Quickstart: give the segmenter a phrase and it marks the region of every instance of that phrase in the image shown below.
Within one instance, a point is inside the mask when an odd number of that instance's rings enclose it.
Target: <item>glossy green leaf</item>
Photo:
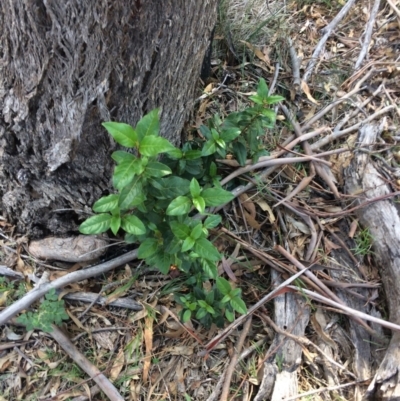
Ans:
[[[186,225],[177,221],[171,221],[169,224],[172,232],[178,239],[183,240],[190,236],[190,228]]]
[[[195,208],[202,214],[205,212],[205,208],[206,204],[205,199],[201,196],[200,196],[193,198],[192,201]]]
[[[170,269],[170,268],[174,261],[174,255],[170,255],[162,251],[158,251],[153,257],[147,258],[146,259],[146,263],[155,267],[162,273],[167,275]]]
[[[241,314],[245,314],[247,312],[247,308],[246,305],[242,299],[238,297],[234,297],[236,298],[231,299],[230,304],[234,310]]]
[[[189,189],[190,181],[186,179],[179,177],[173,176],[165,177],[162,181],[162,189],[163,195],[170,198],[174,198],[181,195],[185,195],[189,193]]]
[[[212,136],[210,129],[207,126],[203,125],[201,125],[199,129],[201,134],[207,139],[209,140],[213,137]]]
[[[235,318],[235,316],[234,312],[231,311],[227,309],[225,311],[225,316],[229,322],[233,322]]]
[[[151,136],[145,136],[141,142],[139,147],[139,151],[141,155],[150,157],[159,155],[159,154],[174,150],[176,148],[166,139],[161,137]]]
[[[207,217],[204,222],[204,227],[208,229],[211,229],[216,227],[221,223],[221,219],[222,220],[220,215],[211,215]]]
[[[119,199],[119,206],[121,210],[127,210],[142,203],[146,198],[143,190],[142,185],[138,179],[135,179],[131,184],[127,186],[121,191]]]
[[[270,105],[280,102],[285,100],[285,98],[281,96],[277,95],[272,95],[274,96],[268,96],[266,99],[266,103]]]
[[[175,216],[187,214],[190,210],[192,205],[191,199],[185,196],[179,196],[173,200],[169,205],[167,209],[166,214],[170,216]]]
[[[221,256],[220,254],[211,242],[204,238],[199,238],[196,242],[194,247],[194,251],[201,257],[212,261],[216,261],[220,260]]]
[[[203,228],[202,223],[198,223],[192,230],[190,234],[191,237],[196,240],[200,238],[203,234]]]
[[[220,188],[210,188],[203,190],[202,195],[206,205],[209,206],[217,206],[222,205],[230,201],[235,198],[234,197],[232,193],[228,191],[224,190]]]
[[[185,323],[189,321],[191,317],[192,312],[188,309],[187,309],[183,312],[182,317],[182,322]]]
[[[261,78],[258,85],[257,90],[257,95],[264,99],[266,99],[268,96],[269,90],[267,85],[265,79]]]
[[[142,142],[143,138],[150,135],[154,136],[158,136],[159,132],[159,108],[153,110],[146,115],[138,122],[136,126],[136,130],[139,142]]]
[[[130,184],[133,180],[136,174],[134,170],[134,166],[137,162],[137,160],[133,160],[129,162],[125,161],[115,167],[113,177],[112,176],[113,182],[113,186],[119,190]]]
[[[133,215],[128,215],[123,217],[121,223],[121,227],[127,232],[131,234],[138,235],[142,235],[146,233],[146,229],[145,226],[141,220],[137,217]]]
[[[216,264],[214,264],[216,263],[206,259],[202,259],[201,264],[203,270],[207,277],[211,279],[216,279],[218,275],[218,270]]]
[[[192,249],[195,243],[195,240],[191,237],[187,237],[184,241],[182,245],[181,251],[184,252],[188,251],[188,250]]]
[[[240,135],[241,131],[238,127],[233,127],[235,128],[230,128],[224,129],[221,133],[220,138],[226,142],[230,142],[237,138]]]
[[[114,235],[116,236],[118,232],[121,225],[121,219],[120,215],[113,215],[111,219],[110,228]]]
[[[185,153],[184,155],[186,160],[195,160],[201,158],[202,154],[203,153],[199,150],[190,150],[186,152]]]
[[[158,241],[154,238],[148,238],[140,244],[138,251],[138,258],[143,259],[145,259],[153,255],[157,252],[158,248]]]
[[[211,129],[211,133],[212,137],[214,140],[215,141],[216,141],[220,138],[219,134],[215,129]]]
[[[233,150],[235,157],[241,166],[243,166],[246,164],[247,156],[247,152],[246,148],[242,143],[238,142],[234,142],[233,145]]]
[[[86,220],[80,225],[79,230],[82,234],[98,234],[107,231],[110,227],[112,216],[107,213],[102,213],[104,214],[99,214],[91,217]]]
[[[113,152],[111,156],[114,161],[118,164],[122,163],[123,162],[130,162],[137,158],[136,157],[136,156],[132,154],[125,151],[119,150],[114,152]]]
[[[132,148],[137,146],[138,139],[136,131],[129,125],[124,123],[112,122],[106,122],[102,124],[114,139],[118,143],[125,147]]]
[[[189,185],[191,196],[194,198],[199,196],[202,190],[202,189],[199,184],[196,178],[192,178],[191,182],[190,183],[190,187]]]
[[[218,289],[221,293],[221,294],[226,295],[230,293],[231,289],[232,289],[230,284],[229,281],[222,277],[218,277],[216,280],[216,284]]]
[[[119,195],[115,194],[113,194],[101,198],[95,202],[93,206],[93,210],[98,213],[102,213],[111,211],[117,208],[118,207],[118,203]]]
[[[145,169],[146,176],[147,175],[153,177],[162,177],[168,175],[172,173],[171,169],[166,165],[162,163],[153,161],[149,161]]]
[[[181,149],[175,148],[175,149],[168,151],[168,156],[172,159],[178,160],[183,158],[183,153]]]
[[[202,156],[206,156],[214,154],[216,152],[217,148],[216,142],[212,139],[210,140],[208,140],[203,146],[202,152]]]

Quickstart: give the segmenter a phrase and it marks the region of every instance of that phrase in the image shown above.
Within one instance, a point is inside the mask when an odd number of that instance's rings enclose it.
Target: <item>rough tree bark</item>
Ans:
[[[59,235],[77,230],[77,211],[88,210],[92,203],[109,190],[112,167],[110,154],[116,146],[101,126],[102,121],[114,120],[135,124],[141,116],[156,107],[161,107],[161,134],[177,143],[180,141],[180,131],[191,107],[195,85],[216,18],[216,0],[112,0],[70,0],[53,2],[48,0],[15,0],[0,2],[0,191],[3,213],[8,220],[17,224],[19,230],[34,237],[42,237],[50,233]]]

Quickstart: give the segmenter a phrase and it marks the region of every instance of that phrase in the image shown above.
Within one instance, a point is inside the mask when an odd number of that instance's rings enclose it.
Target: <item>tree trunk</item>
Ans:
[[[161,107],[161,135],[176,143],[180,143],[180,132],[191,108],[195,86],[216,18],[216,0],[108,0],[72,0],[66,1],[33,0],[27,1],[16,0],[0,2],[0,191],[3,213],[9,221],[17,224],[18,230],[34,237],[42,237],[51,233],[58,235],[77,230],[78,214],[88,210],[94,201],[109,191],[113,165],[110,156],[116,145],[99,123],[111,120],[135,124],[144,114],[157,107]]]

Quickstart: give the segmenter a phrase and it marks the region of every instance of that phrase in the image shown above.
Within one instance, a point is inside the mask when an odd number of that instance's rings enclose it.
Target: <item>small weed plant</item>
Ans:
[[[58,300],[58,296],[53,288],[45,296],[45,298],[36,312],[29,311],[21,315],[17,319],[18,322],[26,326],[27,330],[40,329],[43,331],[48,332],[52,332],[52,324],[60,325],[63,320],[69,319],[69,317],[66,313],[63,300]]]
[[[139,244],[138,257],[151,266],[155,266],[166,275],[171,269],[179,271],[184,278],[183,284],[175,299],[182,306],[181,319],[185,322],[193,317],[206,327],[214,323],[221,327],[226,319],[233,322],[236,312],[242,314],[246,312],[246,306],[241,297],[241,289],[232,287],[228,280],[218,276],[217,264],[223,256],[209,239],[209,231],[221,224],[221,216],[207,212],[211,208],[225,204],[233,199],[233,195],[221,187],[217,173],[216,159],[226,157],[228,153],[234,155],[241,165],[245,164],[248,157],[256,161],[260,156],[268,154],[262,147],[266,129],[274,127],[276,116],[269,106],[282,100],[281,96],[269,96],[267,84],[261,79],[255,94],[250,98],[254,104],[243,111],[232,113],[223,120],[218,116],[211,118],[208,124],[200,127],[200,132],[204,138],[186,143],[179,150],[166,139],[159,136],[159,110],[155,109],[141,119],[134,128],[128,124],[116,122],[103,123],[104,127],[117,143],[130,150],[116,150],[111,157],[116,163],[112,180],[115,192],[99,199],[92,207],[96,214],[80,224],[80,232],[84,234],[99,234],[110,230],[115,236],[124,231],[125,242]],[[63,306],[53,293],[49,293],[36,313],[29,312],[19,318],[29,328],[38,327],[48,331],[53,323],[59,324],[66,316]]]
[[[235,311],[242,314],[247,311],[239,288],[233,288],[227,279],[218,276],[217,265],[222,255],[209,239],[209,231],[220,224],[221,216],[207,213],[208,208],[225,204],[233,199],[233,195],[221,187],[217,173],[216,158],[223,158],[229,153],[234,155],[241,165],[245,164],[248,156],[255,160],[268,153],[263,149],[262,141],[266,128],[274,128],[276,116],[269,106],[284,99],[279,96],[268,96],[268,87],[262,78],[255,94],[249,98],[255,103],[241,112],[232,113],[223,120],[216,115],[205,125],[199,127],[204,139],[185,143],[179,150],[166,139],[159,136],[159,109],[153,110],[139,121],[135,128],[123,123],[107,122],[102,124],[115,141],[132,151],[117,150],[111,155],[116,164],[112,180],[116,193],[101,197],[92,207],[96,214],[82,223],[79,230],[84,234],[98,234],[110,230],[116,236],[121,230],[125,232],[125,242],[139,244],[138,257],[151,266],[155,266],[165,275],[172,269],[183,272],[185,279],[181,294],[176,294],[176,301],[182,305],[181,319],[185,322],[194,317],[207,327],[212,323],[222,326],[225,319],[233,322]],[[204,282],[211,283],[205,290]]]

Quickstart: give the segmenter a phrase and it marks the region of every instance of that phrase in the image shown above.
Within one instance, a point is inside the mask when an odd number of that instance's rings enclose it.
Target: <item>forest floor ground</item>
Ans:
[[[308,155],[329,152],[323,159],[327,163],[279,163],[244,174],[240,184],[251,186],[221,211],[224,221],[223,228],[216,231],[215,242],[226,258],[219,271],[241,290],[248,309],[259,301],[302,266],[312,266],[314,288],[304,281],[304,288],[328,295],[321,285],[325,285],[344,302],[345,296],[357,298],[363,307],[372,308],[377,319],[388,319],[387,303],[374,253],[380,241],[371,235],[368,227],[361,226],[354,212],[359,194],[346,193],[345,170],[350,164],[358,145],[360,129],[372,123],[380,131],[376,142],[365,151],[395,193],[400,190],[400,101],[400,6],[394,1],[359,1],[301,0],[290,3],[234,0],[221,7],[220,23],[215,35],[211,77],[200,85],[193,118],[185,131],[188,138],[198,135],[197,128],[215,114],[224,116],[247,107],[261,77],[266,80],[271,91],[286,98],[285,104],[276,106],[277,120],[276,128],[266,133],[262,146],[277,160],[304,152]],[[63,326],[74,346],[67,353],[60,345],[62,337],[12,326],[2,328],[0,348],[0,400],[106,400],[98,386],[71,358],[72,354],[84,358],[107,377],[125,400],[232,400],[277,399],[279,391],[267,379],[288,388],[295,385],[294,396],[285,396],[279,400],[361,400],[385,352],[385,345],[371,352],[370,366],[361,374],[357,369],[359,349],[353,338],[349,315],[335,307],[314,300],[304,292],[296,298],[306,319],[303,330],[299,333],[279,321],[279,302],[285,299],[285,294],[265,303],[251,315],[251,322],[229,328],[222,342],[211,344],[222,330],[214,326],[206,330],[193,319],[184,325],[178,320],[179,307],[174,300],[173,291],[184,291],[182,281],[172,273],[165,277],[153,269],[142,274],[138,263],[131,262],[99,278],[70,285],[61,292],[70,319]],[[48,270],[51,281],[77,269],[78,265],[39,263],[27,255],[22,239],[13,236],[13,227],[1,219],[0,225],[5,236],[1,242],[4,265],[25,276]],[[0,305],[5,306],[24,291],[24,285],[0,276]],[[232,159],[221,163],[221,175],[227,175],[238,167]],[[77,294],[97,294],[102,297],[91,304],[78,299]],[[290,351],[300,356],[290,363],[285,342],[298,345]],[[306,140],[294,146],[293,141],[296,136]],[[380,333],[390,339],[391,332],[384,328]],[[132,311],[132,298],[139,306],[139,311]]]

